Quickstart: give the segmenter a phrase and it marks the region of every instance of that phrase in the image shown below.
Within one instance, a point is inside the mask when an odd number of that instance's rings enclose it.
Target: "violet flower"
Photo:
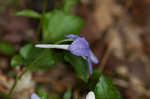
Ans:
[[[73,39],[74,41],[69,45],[65,44],[67,45],[50,44],[36,44],[35,47],[44,48],[54,48],[68,50],[73,54],[77,56],[81,56],[88,61],[90,73],[91,75],[93,71],[92,64],[93,63],[97,64],[99,62],[97,58],[93,53],[91,50],[87,41],[84,37],[79,36],[71,34],[69,35],[67,35],[66,38]]]
[[[87,94],[86,99],[95,99],[95,95],[93,91],[91,91]]]
[[[40,99],[40,97],[35,93],[34,92],[31,96],[31,99]]]

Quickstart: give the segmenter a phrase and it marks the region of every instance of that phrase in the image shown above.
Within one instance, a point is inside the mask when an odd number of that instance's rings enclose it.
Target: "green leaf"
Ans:
[[[0,41],[0,53],[7,55],[11,55],[15,53],[16,51],[15,47],[11,44],[3,41]]]
[[[13,57],[11,61],[11,65],[12,67],[19,66],[23,64],[24,60],[20,55],[17,55]]]
[[[71,99],[71,97],[72,91],[71,93],[71,88],[68,88],[64,95],[63,99]]]
[[[25,59],[32,62],[35,58],[39,56],[39,52],[42,52],[43,49],[34,47],[34,45],[32,44],[28,44],[26,45],[20,49],[20,55]]]
[[[56,94],[49,99],[60,99],[60,96],[57,94]]]
[[[64,0],[64,10],[65,12],[69,12],[70,10],[79,0]]]
[[[49,99],[49,95],[48,92],[44,91],[40,89],[36,92],[39,94],[40,98],[41,99]]]
[[[81,57],[80,56],[76,56],[70,53],[67,53],[65,56],[65,60],[70,63],[71,63],[78,76],[84,81],[87,82],[89,77],[89,66],[87,61]]]
[[[49,99],[49,94],[48,93],[44,93],[41,97],[41,99]]]
[[[22,49],[21,47],[20,54],[24,59],[24,65],[29,66],[31,70],[42,69],[47,69],[51,67],[55,64],[55,60],[54,53],[53,54],[52,50],[48,49],[45,49],[35,48],[34,45],[30,44],[25,45]]]
[[[24,9],[26,10],[19,11],[15,13],[15,16],[24,16],[34,18],[38,18],[38,19],[42,16],[40,14],[34,11],[29,9]]]
[[[69,13],[66,13],[60,10],[55,10],[49,13],[46,13],[43,17],[43,40],[48,42],[53,43],[57,41],[65,39],[65,37],[63,36],[70,34],[70,33],[73,34],[79,35],[81,29],[83,25],[83,20],[78,17],[73,15]]]
[[[115,86],[113,85],[112,80],[102,75],[102,77],[101,75],[97,84],[94,93],[95,91],[96,99],[121,99],[120,93],[119,92]]]
[[[47,69],[54,66],[55,62],[53,55],[53,52],[51,50],[47,49],[46,49],[42,51],[37,58],[33,59],[35,60],[29,65],[32,66],[32,69]]]
[[[100,70],[96,69],[95,70],[94,68],[93,73],[92,75],[88,81],[88,85],[87,85],[89,90],[94,90],[95,89],[95,85],[96,85],[99,79],[99,78],[102,74]]]

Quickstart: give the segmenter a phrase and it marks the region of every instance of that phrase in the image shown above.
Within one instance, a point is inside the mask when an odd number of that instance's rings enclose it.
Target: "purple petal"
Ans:
[[[89,47],[88,42],[83,38],[81,37],[77,39],[69,46],[69,50],[70,50],[72,54],[79,56],[89,56]]]
[[[35,93],[34,92],[31,96],[31,99],[40,99],[40,97]]]
[[[93,71],[92,62],[96,64],[99,62],[97,58],[90,49],[88,42],[85,40],[85,38],[71,34],[66,36],[68,38],[74,39],[73,43],[69,46],[69,51],[71,51],[71,53],[77,56],[87,57],[85,58],[87,59],[89,66],[89,71],[91,75]]]
[[[99,61],[92,51],[90,49],[89,52],[89,57],[92,62],[96,64],[100,63],[99,62]]]
[[[75,35],[73,34],[69,34],[71,35],[67,35],[64,37],[71,39],[76,39],[80,37],[80,36]]]
[[[93,71],[92,63],[90,59],[91,58],[88,58],[89,69],[90,75],[92,75]]]

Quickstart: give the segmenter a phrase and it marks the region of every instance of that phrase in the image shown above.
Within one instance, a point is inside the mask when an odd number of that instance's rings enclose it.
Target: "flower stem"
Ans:
[[[73,41],[73,39],[64,39],[66,40],[62,40],[55,43],[55,44],[59,44],[70,41]]]
[[[18,82],[22,77],[29,69],[30,68],[26,68],[18,77],[17,75],[15,81],[8,94],[9,98],[11,96]]]

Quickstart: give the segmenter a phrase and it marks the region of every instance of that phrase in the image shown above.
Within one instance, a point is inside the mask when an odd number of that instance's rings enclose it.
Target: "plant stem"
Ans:
[[[22,77],[29,69],[30,68],[26,68],[18,77],[17,75],[15,81],[8,94],[9,98],[11,96],[18,82]]]
[[[36,36],[36,40],[37,42],[39,38],[37,37],[39,37],[42,25],[43,17],[45,13],[47,6],[47,0],[44,0],[44,3],[42,11],[42,15],[40,19],[40,21],[38,25],[37,30],[35,36],[36,34],[35,38]]]
[[[37,41],[38,41],[38,38],[40,34],[42,23],[43,17],[45,13],[47,6],[47,0],[44,0],[44,4],[42,12],[42,17],[41,15],[40,21],[38,25],[38,27],[35,35],[37,36],[35,36]],[[9,98],[11,96],[18,82],[22,77],[29,69],[30,68],[26,68],[18,77],[17,75],[15,81],[8,94]]]

